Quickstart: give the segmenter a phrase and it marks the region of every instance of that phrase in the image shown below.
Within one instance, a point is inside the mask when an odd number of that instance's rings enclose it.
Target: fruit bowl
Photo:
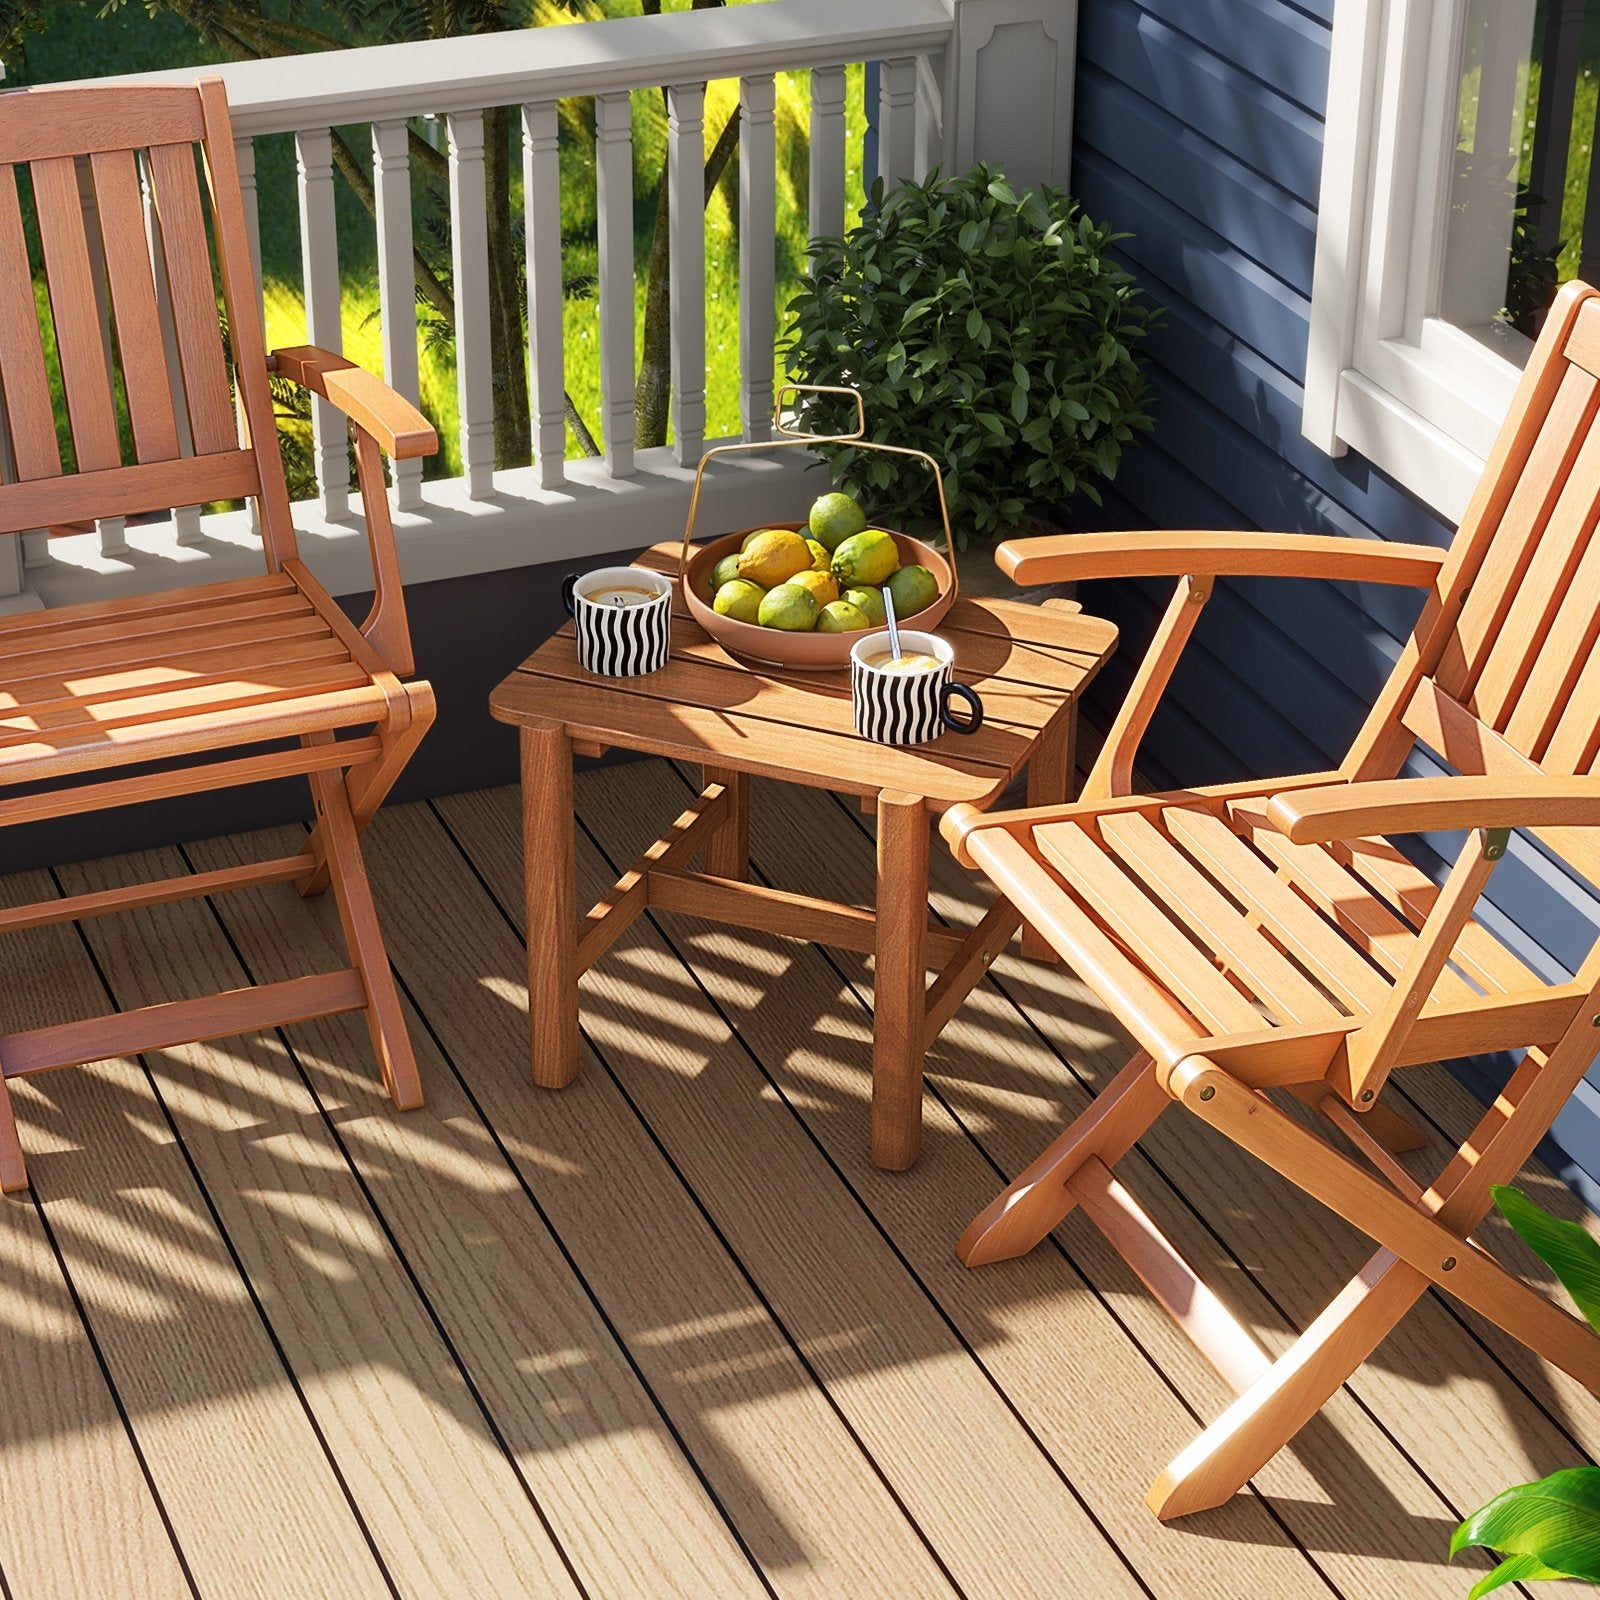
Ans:
[[[852,645],[863,636],[861,630],[837,633],[788,632],[723,616],[712,609],[711,575],[719,560],[738,551],[751,529],[745,529],[690,548],[681,576],[685,603],[695,621],[730,652],[758,662],[811,672],[848,667]],[[949,560],[930,544],[902,533],[891,531],[902,565],[921,564],[934,576],[940,590],[936,600],[912,616],[896,618],[902,626],[930,631],[944,618],[956,596],[956,578]],[[805,533],[805,522],[770,522],[758,526]]]

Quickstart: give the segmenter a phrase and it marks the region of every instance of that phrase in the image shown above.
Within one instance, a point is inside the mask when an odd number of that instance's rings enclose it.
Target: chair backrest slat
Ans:
[[[239,440],[219,336],[216,296],[192,145],[150,146],[147,156],[165,253],[173,320],[178,344],[190,426],[196,454],[203,455],[234,449]]]
[[[107,248],[105,256],[125,394],[137,458],[141,463],[172,459],[180,454],[171,390],[168,385],[163,341],[150,256],[144,245],[144,223],[137,163],[131,150],[97,152],[90,158],[96,203]]]
[[[60,476],[61,464],[49,384],[13,165],[0,165],[0,379],[3,383],[16,473],[20,481]]]
[[[1600,770],[1600,376],[1600,293],[1576,282],[1559,294],[1440,581],[1394,675],[1345,764],[1347,773],[1366,778],[1396,775],[1412,742],[1420,742],[1458,773],[1510,777],[1539,772],[1568,776]],[[1536,836],[1594,883],[1600,883],[1600,838],[1577,829],[1543,829]]]
[[[15,481],[0,483],[0,533],[38,527],[64,532],[82,520],[253,495],[271,571],[297,554],[268,380],[259,306],[224,88],[214,77],[186,87],[41,89],[0,93],[0,375],[11,436]],[[71,426],[73,471],[63,473],[64,422]],[[53,416],[51,395],[58,377],[66,418]],[[39,251],[29,254],[36,223]]]
[[[78,471],[100,471],[121,465],[115,410],[79,188],[76,160],[71,155],[35,160],[30,169],[60,367]]]

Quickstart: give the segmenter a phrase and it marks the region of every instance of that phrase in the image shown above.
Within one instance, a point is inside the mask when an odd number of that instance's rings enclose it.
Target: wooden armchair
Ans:
[[[345,969],[0,1037],[0,1190],[23,1188],[27,1175],[4,1081],[27,1073],[363,1008],[387,1086],[397,1107],[420,1105],[422,1092],[357,840],[434,717],[430,685],[413,681],[409,636],[379,451],[406,458],[435,450],[434,430],[410,403],[336,355],[307,347],[277,352],[276,368],[348,414],[375,575],[375,604],[357,629],[298,557],[268,386],[268,368],[224,88],[215,78],[192,87],[47,89],[0,95],[0,370],[11,458],[0,491],[0,533],[246,496],[255,499],[266,553],[262,577],[0,618],[0,826],[306,773],[318,819],[303,851],[258,865],[0,910],[0,932],[280,881],[314,893],[332,883],[351,959]],[[18,174],[26,172],[49,299],[37,309]],[[50,363],[57,365],[70,429],[73,468],[65,469],[51,400]],[[232,379],[216,305],[207,211],[228,320]],[[126,461],[115,396],[120,384],[134,459]],[[141,180],[149,189],[159,250],[148,245]]]
[[[1473,914],[1513,829],[1528,830],[1591,881],[1600,882],[1600,427],[1600,295],[1576,283],[1559,296],[1451,550],[1274,534],[1138,533],[1015,541],[999,557],[1018,582],[1166,573],[1180,582],[1078,804],[1004,813],[948,812],[943,831],[961,862],[982,869],[1130,1032],[1139,1050],[1091,1106],[966,1229],[958,1249],[969,1266],[1021,1254],[1081,1206],[1239,1395],[1167,1468],[1148,1498],[1163,1519],[1225,1502],[1311,1418],[1432,1284],[1455,1296],[1595,1391],[1600,1389],[1600,1339],[1499,1266],[1470,1236],[1490,1205],[1492,1185],[1509,1181],[1532,1153],[1600,1047],[1600,942],[1570,982],[1545,984]],[[1129,794],[1135,748],[1217,576],[1275,574],[1401,584],[1429,591],[1418,625],[1344,762],[1328,773],[1145,796]],[[1272,1361],[1151,1222],[1112,1170],[1162,1111],[1175,1103],[1213,1126],[1370,1236],[1379,1249],[1288,1351]],[[1379,1098],[1391,1073],[1422,1062],[1514,1048],[1525,1052],[1507,1086],[1442,1172],[1420,1183],[1395,1156],[1423,1143]],[[1467,830],[1467,841],[1439,887],[1389,841],[1421,831]],[[1397,776],[1414,743],[1428,748],[1459,775],[1413,782]],[[1274,1100],[1278,1091],[1299,1096],[1347,1146],[1339,1149]]]

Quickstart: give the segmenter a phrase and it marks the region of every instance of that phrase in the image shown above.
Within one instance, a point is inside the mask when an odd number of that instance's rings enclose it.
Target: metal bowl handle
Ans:
[[[811,446],[818,444],[851,443],[861,449],[908,456],[923,461],[933,472],[952,580],[951,595],[959,595],[956,548],[952,532],[941,468],[933,456],[915,449],[882,444],[865,439],[866,421],[864,401],[859,391],[847,387],[786,383],[778,389],[775,401],[773,427],[778,439],[745,442],[715,447],[703,454],[696,471],[680,556],[680,576],[686,572],[697,515],[703,475],[707,465],[715,456]],[[821,435],[788,426],[783,422],[784,407],[799,394],[822,394],[847,396],[855,401],[858,427],[852,432]]]

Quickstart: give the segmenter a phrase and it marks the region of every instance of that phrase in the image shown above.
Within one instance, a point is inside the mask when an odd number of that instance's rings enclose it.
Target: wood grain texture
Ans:
[[[579,1592],[546,1529],[531,1515],[525,1491],[431,1321],[280,1038],[267,1034],[223,1048],[191,1045],[151,1058],[152,1071],[175,1128],[257,1295],[309,1414],[340,1467],[346,1493],[387,1572],[402,1592],[572,1596]],[[89,939],[118,1002],[134,1006],[177,987],[208,988],[246,979],[204,905],[158,907],[90,925]],[[67,870],[62,879],[71,890],[103,889],[185,865],[175,851]]]

